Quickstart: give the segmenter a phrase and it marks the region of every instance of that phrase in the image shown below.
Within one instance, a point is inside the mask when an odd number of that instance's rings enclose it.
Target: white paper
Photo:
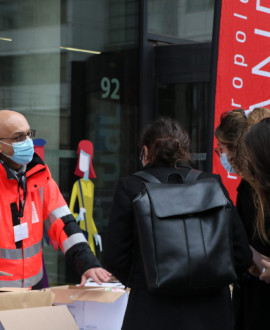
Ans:
[[[122,283],[118,282],[110,283],[104,282],[103,281],[101,285],[96,284],[98,283],[93,282],[93,280],[91,279],[87,279],[85,286],[90,287],[96,287],[113,288],[125,288],[125,287]]]
[[[13,227],[14,229],[14,236],[15,242],[21,241],[22,240],[28,238],[28,227],[27,223],[23,223],[18,225],[17,225]]]

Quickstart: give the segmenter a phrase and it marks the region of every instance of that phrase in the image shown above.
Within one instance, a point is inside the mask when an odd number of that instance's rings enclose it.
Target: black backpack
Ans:
[[[219,183],[215,178],[197,179],[201,172],[192,169],[184,179],[181,174],[183,183],[161,183],[156,177],[145,171],[140,171],[133,174],[149,182],[143,182],[141,192],[133,199],[133,204],[140,248],[148,289],[152,292],[175,295],[180,294],[198,294],[205,293],[225,287],[236,280],[232,249],[231,229],[232,223],[232,207],[225,195]]]

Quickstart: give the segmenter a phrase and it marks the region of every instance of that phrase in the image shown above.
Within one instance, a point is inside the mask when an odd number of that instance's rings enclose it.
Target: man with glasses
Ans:
[[[81,287],[85,284],[86,279],[90,277],[99,284],[109,280],[111,274],[102,268],[98,260],[91,251],[85,238],[69,209],[56,183],[53,179],[48,168],[34,151],[32,139],[35,135],[35,131],[31,129],[25,117],[18,112],[7,110],[0,110],[0,287],[31,287],[35,289],[41,288],[43,275],[42,262],[42,246],[43,228],[45,227],[51,239],[57,242],[67,259],[71,261],[81,277]]]

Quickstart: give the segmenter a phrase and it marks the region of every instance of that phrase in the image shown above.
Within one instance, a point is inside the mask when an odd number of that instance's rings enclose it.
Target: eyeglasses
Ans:
[[[36,130],[30,130],[28,133],[24,134],[20,134],[20,135],[16,137],[12,137],[6,138],[4,137],[0,138],[0,140],[12,140],[17,142],[21,142],[25,141],[27,137],[32,139],[33,138],[35,137]]]
[[[216,148],[214,148],[214,150],[219,157],[221,156],[222,150],[224,148],[218,147]]]

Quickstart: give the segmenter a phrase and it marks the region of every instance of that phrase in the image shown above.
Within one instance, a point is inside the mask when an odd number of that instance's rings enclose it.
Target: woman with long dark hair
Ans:
[[[244,141],[248,159],[249,175],[247,179],[255,191],[254,198],[254,202],[257,207],[256,222],[255,221],[256,229],[256,233],[255,233],[262,242],[263,248],[262,254],[267,254],[270,258],[270,183],[270,130],[270,118],[266,118],[261,121],[252,127],[250,129],[244,137]]]
[[[124,330],[162,330],[166,329],[197,330],[231,330],[233,325],[232,315],[231,296],[228,286],[206,294],[198,294],[191,296],[152,294],[147,288],[145,275],[142,261],[143,251],[140,251],[132,204],[133,199],[140,193],[143,180],[137,176],[131,175],[120,179],[115,194],[105,242],[103,261],[106,266],[122,283],[131,288],[127,307],[122,328]],[[144,166],[142,170],[155,176],[162,182],[167,182],[168,177],[172,178],[169,183],[178,183],[179,175],[170,176],[173,174],[182,174],[185,178],[191,169],[190,162],[190,138],[178,121],[165,117],[158,119],[146,129],[142,139],[141,148],[141,161]],[[241,273],[250,266],[252,259],[247,240],[239,218],[236,212],[233,218],[232,238],[233,254],[237,274]],[[228,193],[222,184],[219,176],[202,172],[197,179],[212,178],[218,181],[227,197]],[[165,230],[164,235],[168,235]],[[172,269],[175,264],[171,264]]]
[[[225,155],[229,165],[242,179],[237,189],[237,196],[236,207],[246,231],[249,241],[254,253],[254,261],[260,264],[260,270],[255,264],[247,271],[240,276],[233,290],[233,298],[235,330],[254,330],[265,326],[268,322],[268,316],[270,308],[270,286],[263,280],[265,275],[261,275],[262,265],[260,261],[263,255],[269,255],[270,249],[265,240],[265,232],[262,225],[264,219],[262,215],[261,200],[256,194],[255,189],[259,185],[251,175],[254,171],[251,166],[254,162],[249,160],[244,140],[244,136],[248,131],[253,132],[253,126],[261,121],[262,119],[270,117],[270,110],[263,108],[256,108],[251,111],[246,111],[242,109],[237,109],[224,113],[221,117],[220,124],[215,131],[215,135],[218,140],[218,144],[222,151]],[[254,141],[252,141],[253,149],[258,151],[262,148],[267,152],[266,145],[259,145],[258,139],[254,137]]]

